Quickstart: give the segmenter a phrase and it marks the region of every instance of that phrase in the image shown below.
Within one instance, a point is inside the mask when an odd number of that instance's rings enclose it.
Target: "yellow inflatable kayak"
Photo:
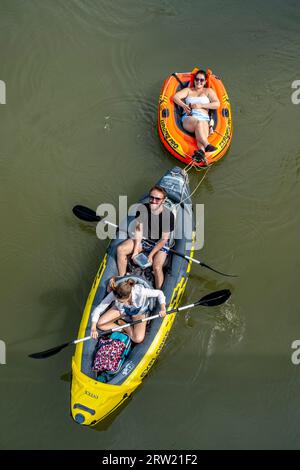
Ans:
[[[71,411],[73,419],[80,425],[94,425],[108,416],[121,405],[134,391],[141,383],[160,353],[167,339],[175,318],[175,312],[163,318],[157,318],[149,322],[145,339],[142,344],[135,344],[119,372],[106,383],[99,382],[92,368],[93,356],[96,342],[92,340],[78,343],[72,361]],[[184,171],[176,167],[164,174],[158,183],[166,190],[168,198],[176,212],[175,225],[185,223],[182,239],[175,239],[174,249],[192,256],[192,241],[194,237],[194,222],[188,178]],[[116,248],[123,240],[117,238],[111,242],[98,271],[88,297],[77,338],[89,337],[91,324],[91,313],[106,295],[107,284],[112,275],[117,275],[116,256]],[[187,260],[169,253],[163,288],[169,310],[176,308],[179,304],[184,291],[191,266]],[[136,282],[152,284],[141,277],[137,276]],[[158,311],[158,307],[154,306],[152,313]],[[141,198],[140,202],[147,202],[147,198]],[[184,204],[179,203],[184,200]]]

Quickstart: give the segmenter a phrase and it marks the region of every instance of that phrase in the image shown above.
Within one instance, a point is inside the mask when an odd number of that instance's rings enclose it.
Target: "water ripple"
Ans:
[[[137,2],[133,0],[125,2],[122,0],[116,0],[113,2],[105,0],[75,0],[72,2],[63,2],[61,3],[67,15],[72,17],[72,19],[77,21],[83,29],[90,32],[94,30],[100,32],[110,38],[124,37],[124,35],[132,34],[133,30],[136,32],[142,29],[144,25],[154,20],[157,15],[174,15],[177,14],[170,1],[163,1],[159,7],[154,3],[146,5],[142,2]]]

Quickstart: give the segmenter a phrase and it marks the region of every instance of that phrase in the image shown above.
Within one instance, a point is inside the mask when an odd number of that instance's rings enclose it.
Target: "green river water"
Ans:
[[[6,104],[0,104],[1,301],[0,339],[6,342],[6,364],[0,366],[1,449],[157,449],[300,448],[300,367],[291,363],[291,343],[300,337],[298,286],[300,272],[299,253],[300,140],[299,135],[300,106],[291,103],[292,82],[300,78],[300,5],[298,1],[186,0],[0,0],[0,79],[6,83]],[[157,102],[163,80],[174,71],[190,71],[195,65],[211,69],[223,79],[232,103],[234,132],[231,150],[209,173],[193,197],[193,202],[205,204],[205,247],[196,256],[224,271],[239,273],[238,279],[226,279],[194,265],[183,301],[188,303],[213,290],[230,288],[233,294],[229,304],[206,312],[195,311],[177,317],[169,339],[155,366],[131,400],[111,418],[94,429],[81,427],[73,422],[69,414],[72,348],[44,361],[34,361],[26,356],[76,337],[87,295],[108,243],[96,239],[94,228],[76,220],[70,211],[75,203],[95,208],[102,202],[117,204],[119,194],[127,195],[131,204],[177,162],[162,148],[157,133]],[[195,188],[202,174],[190,172],[191,187]]]

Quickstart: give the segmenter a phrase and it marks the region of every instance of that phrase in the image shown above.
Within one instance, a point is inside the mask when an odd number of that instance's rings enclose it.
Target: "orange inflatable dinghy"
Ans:
[[[173,101],[174,94],[183,88],[192,85],[196,72],[200,69],[196,68],[191,72],[187,73],[175,73],[168,77],[165,81],[162,88],[159,100],[158,119],[158,127],[160,139],[167,150],[176,158],[187,164],[193,162],[193,158],[194,152],[198,149],[195,136],[186,131],[182,126],[181,117],[183,112],[182,108],[176,105]],[[232,118],[230,101],[222,81],[209,70],[206,73],[207,86],[213,89],[216,93],[220,102],[220,107],[216,110],[211,110],[210,134],[208,139],[210,144],[218,148],[215,152],[206,153],[206,159],[209,165],[214,163],[224,156],[230,145],[232,137]],[[194,162],[194,166],[205,166],[204,162]]]

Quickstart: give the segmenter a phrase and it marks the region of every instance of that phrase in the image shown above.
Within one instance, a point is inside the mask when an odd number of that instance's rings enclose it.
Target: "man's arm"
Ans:
[[[132,238],[134,242],[134,248],[131,257],[133,257],[140,253],[141,249],[141,243],[144,233],[144,224],[147,222],[148,218],[148,212],[146,206],[143,204],[139,204],[137,208],[135,220],[131,222],[132,226],[131,228],[132,230],[133,236]]]
[[[136,256],[141,250],[141,243],[143,235],[143,224],[140,222],[139,221],[136,225],[134,235],[134,247],[132,255],[132,257]]]

